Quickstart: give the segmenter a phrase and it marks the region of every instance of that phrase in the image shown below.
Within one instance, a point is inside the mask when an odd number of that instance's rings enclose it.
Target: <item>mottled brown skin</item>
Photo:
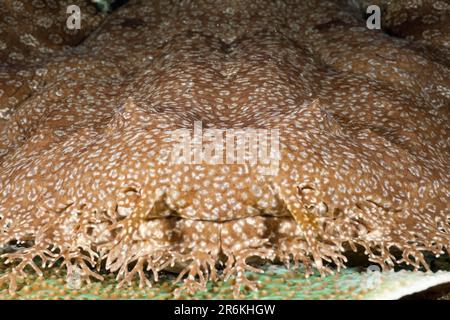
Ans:
[[[64,65],[57,62],[58,56],[67,54],[67,50],[79,44],[100,25],[104,18],[104,15],[96,11],[95,6],[84,0],[32,0],[28,1],[2,0],[0,6],[0,119],[9,119],[16,108],[49,82],[56,73],[54,69],[59,69]],[[78,5],[82,13],[83,21],[82,28],[78,30],[69,30],[66,26],[67,15],[66,10],[69,5]],[[49,57],[54,57],[53,68],[41,68],[46,64]]]
[[[377,5],[380,7],[383,19],[382,28],[388,33],[396,37],[412,40],[414,49],[426,48],[429,55],[438,60],[448,65],[450,64],[450,48],[449,44],[450,38],[450,28],[448,27],[450,23],[450,2],[447,0],[402,0],[398,1],[382,0],[359,0],[353,3],[365,14],[368,5]]]
[[[449,248],[449,127],[448,67],[410,50],[407,43],[399,43],[380,33],[363,29],[364,22],[330,2],[306,1],[298,4],[230,1],[213,4],[192,1],[179,5],[162,2],[133,1],[110,16],[102,27],[74,51],[61,56],[57,63],[50,56],[44,69],[52,71],[45,86],[18,107],[2,128],[0,183],[0,245],[23,244],[22,250],[2,255],[14,264],[14,271],[1,279],[14,291],[17,276],[24,276],[26,265],[40,272],[34,258],[40,257],[46,266],[62,260],[70,278],[77,271],[88,281],[92,277],[102,280],[95,268],[115,272],[121,285],[139,277],[141,285],[150,285],[144,270],[152,271],[156,281],[159,270],[177,270],[184,283],[180,290],[205,290],[206,281],[236,276],[236,296],[243,285],[255,288],[242,271],[258,269],[248,263],[252,257],[304,264],[309,275],[313,266],[323,274],[345,266],[344,250],[362,245],[370,259],[386,268],[402,262],[427,268],[422,251],[442,254]],[[173,164],[170,160],[172,130],[193,127],[195,121],[203,121],[203,127],[280,129],[281,155],[279,174],[262,176],[256,165]],[[334,22],[323,17],[331,11],[334,15]],[[392,248],[401,250],[401,257],[393,255]]]

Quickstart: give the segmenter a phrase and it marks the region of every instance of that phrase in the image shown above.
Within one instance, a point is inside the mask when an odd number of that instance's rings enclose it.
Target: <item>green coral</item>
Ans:
[[[112,5],[115,1],[116,0],[91,0],[91,2],[95,4],[99,11],[106,13],[111,11]]]
[[[338,273],[324,277],[316,273],[308,278],[304,277],[301,269],[296,271],[277,265],[267,265],[262,268],[266,271],[261,274],[248,273],[248,278],[258,282],[259,291],[251,291],[243,290],[240,299],[309,299],[313,300],[326,299],[396,299],[444,283],[450,283],[450,272],[446,271],[432,272],[395,271],[384,272],[365,270],[358,268],[345,269]],[[163,273],[159,282],[154,284],[152,288],[139,288],[137,280],[130,285],[118,288],[114,275],[105,275],[105,281],[82,285],[75,283],[66,283],[65,272],[60,269],[55,268],[45,271],[43,278],[32,275],[21,284],[18,291],[11,295],[6,288],[0,291],[0,299],[174,299],[173,292],[181,283],[175,283],[175,274]],[[182,294],[180,299],[232,299],[234,279],[226,281],[209,282],[207,291],[199,292],[192,296]],[[4,266],[0,271],[0,275],[8,270]]]

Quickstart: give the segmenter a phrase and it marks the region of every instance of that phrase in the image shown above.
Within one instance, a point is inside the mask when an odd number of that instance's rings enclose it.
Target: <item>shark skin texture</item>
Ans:
[[[3,298],[185,298],[396,299],[450,282],[447,267],[435,267],[435,258],[447,257],[450,244],[449,176],[450,142],[450,71],[445,46],[446,32],[436,32],[448,21],[442,1],[426,1],[416,9],[425,11],[428,16],[417,29],[408,31],[405,23],[394,18],[399,8],[407,9],[406,20],[415,18],[413,9],[382,4],[386,19],[386,31],[366,29],[362,11],[364,2],[344,1],[157,1],[131,0],[111,13],[99,12],[90,1],[77,1],[86,16],[81,31],[64,29],[67,2],[5,0],[0,6],[0,289]],[[277,169],[254,161],[208,163],[195,161],[198,149],[189,150],[188,162],[173,161],[174,133],[180,129],[194,136],[199,122],[204,130],[247,130],[276,131],[278,140]],[[349,253],[360,252],[380,271],[369,272],[349,265]],[[23,18],[29,15],[33,23],[23,26]]]

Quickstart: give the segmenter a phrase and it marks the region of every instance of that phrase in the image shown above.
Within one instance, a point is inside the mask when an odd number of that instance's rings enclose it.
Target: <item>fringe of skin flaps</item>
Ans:
[[[358,245],[363,247],[369,261],[379,264],[385,271],[400,263],[405,263],[417,269],[421,268],[430,269],[424,257],[426,250],[437,256],[449,251],[449,218],[438,220],[435,224],[425,223],[418,216],[414,225],[408,220],[410,230],[403,230],[401,222],[386,209],[372,208],[373,214],[360,215],[361,208],[343,211],[335,210],[332,215],[313,219],[314,234],[303,232],[299,235],[287,236],[279,235],[260,239],[247,248],[224,249],[218,246],[189,247],[180,242],[161,241],[161,239],[139,239],[136,234],[145,216],[137,211],[124,218],[111,218],[111,212],[87,212],[70,210],[60,213],[52,213],[47,222],[38,224],[13,224],[7,216],[1,219],[0,248],[15,242],[16,246],[25,245],[18,250],[1,254],[5,262],[12,265],[12,270],[0,278],[0,285],[8,286],[10,292],[16,292],[18,279],[25,278],[28,272],[28,267],[42,277],[41,268],[49,268],[59,261],[66,268],[68,280],[77,273],[84,282],[90,283],[91,279],[104,280],[99,272],[103,265],[108,272],[116,273],[119,286],[130,284],[137,276],[141,287],[153,285],[145,273],[151,271],[153,281],[158,281],[158,272],[177,265],[183,266],[176,280],[184,282],[173,294],[178,297],[183,291],[192,294],[199,290],[206,290],[207,281],[235,279],[234,296],[238,297],[243,288],[257,289],[256,284],[246,278],[245,271],[263,272],[248,262],[249,258],[256,257],[272,261],[282,261],[288,268],[297,268],[299,263],[303,264],[305,276],[310,276],[315,268],[324,276],[345,267],[346,259],[344,252],[347,247],[356,251]],[[173,221],[181,218],[172,217],[161,219],[161,223]],[[217,268],[221,263],[225,266],[219,277]],[[385,227],[397,222],[399,228],[390,229]],[[393,248],[402,252],[400,257],[393,254]],[[13,221],[28,221],[24,217]],[[300,230],[304,227],[297,221]],[[36,265],[39,260],[42,266]]]

